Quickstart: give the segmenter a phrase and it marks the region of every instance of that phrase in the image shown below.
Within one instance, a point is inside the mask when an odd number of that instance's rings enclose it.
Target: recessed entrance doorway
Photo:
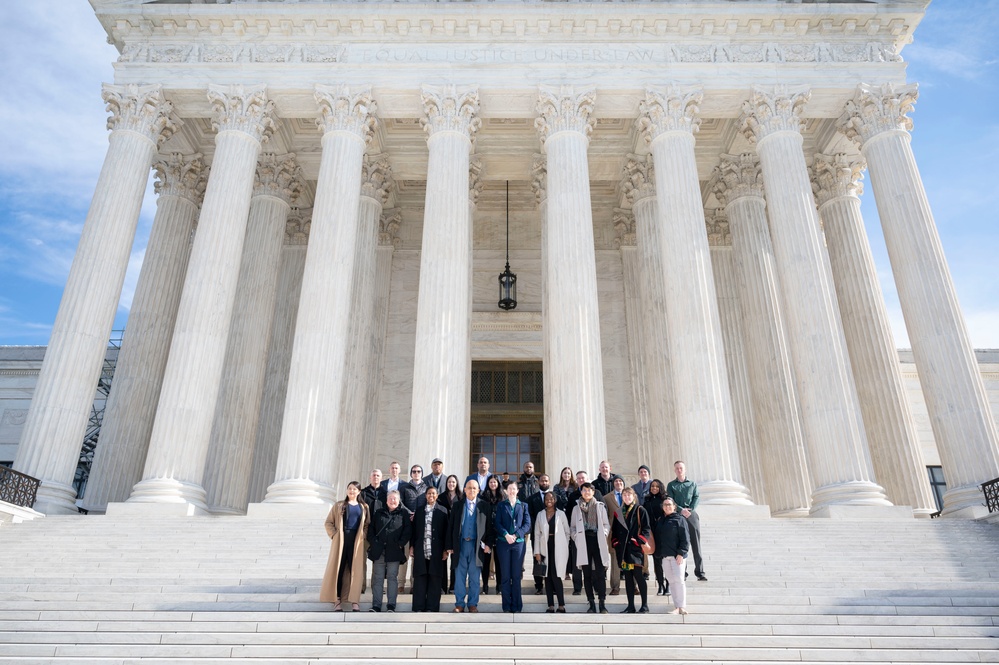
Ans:
[[[477,361],[472,364],[470,465],[469,473],[475,472],[478,459],[483,455],[490,459],[492,472],[499,474],[506,472],[514,479],[519,475],[527,461],[534,462],[537,474],[544,469],[543,383],[541,362],[495,362]]]

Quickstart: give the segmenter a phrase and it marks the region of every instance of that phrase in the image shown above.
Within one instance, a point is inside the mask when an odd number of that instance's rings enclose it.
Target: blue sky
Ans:
[[[4,93],[0,98],[0,345],[46,344],[107,145],[106,114],[100,95],[100,83],[113,80],[112,62],[117,57],[86,0],[6,1],[0,7],[0,60],[4,65]],[[920,83],[920,98],[914,113],[913,145],[975,348],[999,348],[999,223],[999,40],[999,3],[994,0],[935,0],[916,33],[916,41],[902,52],[909,64],[909,80]],[[908,343],[872,194],[863,196],[863,211],[898,347],[907,347]],[[150,179],[115,327],[124,326],[156,204]]]

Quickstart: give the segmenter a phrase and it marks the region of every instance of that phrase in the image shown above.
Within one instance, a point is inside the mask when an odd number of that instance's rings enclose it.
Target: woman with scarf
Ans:
[[[613,540],[618,561],[625,580],[628,605],[621,613],[636,613],[635,602],[636,585],[641,596],[641,607],[636,612],[648,614],[647,589],[643,565],[644,553],[642,547],[650,542],[652,538],[651,524],[647,511],[638,504],[637,494],[633,488],[627,487],[622,492],[622,508],[623,520],[615,520],[613,524]]]
[[[364,575],[365,547],[366,533],[369,523],[368,505],[358,499],[362,490],[358,481],[351,481],[347,487],[345,499],[333,505],[326,519],[325,526],[331,541],[331,548],[320,592],[320,602],[334,602],[333,611],[342,611],[341,602],[351,602],[353,611],[359,611],[359,602]]]
[[[525,552],[525,536],[531,531],[531,519],[527,505],[518,499],[518,486],[516,481],[509,481],[504,488],[507,500],[500,502],[496,508],[494,520],[496,539],[497,558],[502,580],[500,587],[502,598],[502,608],[504,612],[517,613],[523,610],[521,582]]]
[[[605,605],[606,591],[605,573],[610,561],[607,538],[610,530],[610,526],[605,504],[595,499],[593,485],[587,481],[580,486],[580,497],[572,508],[572,516],[570,520],[570,535],[576,550],[576,565],[582,569],[584,586],[589,604],[587,613],[596,613],[595,595],[599,602],[599,612],[603,614],[609,613]]]

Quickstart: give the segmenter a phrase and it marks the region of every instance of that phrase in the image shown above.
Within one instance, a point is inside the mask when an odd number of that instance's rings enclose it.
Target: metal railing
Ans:
[[[41,480],[37,479],[4,466],[0,466],[0,500],[20,507],[33,508]]]
[[[999,512],[999,477],[990,481],[983,483],[981,487],[985,496],[986,506],[989,512],[990,513]]]

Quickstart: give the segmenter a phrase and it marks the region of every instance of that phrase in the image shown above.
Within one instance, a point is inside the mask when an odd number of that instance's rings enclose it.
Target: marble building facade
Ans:
[[[926,0],[865,3],[483,2],[224,2],[91,0],[120,57],[103,94],[109,110],[109,149],[17,447],[14,467],[42,480],[37,509],[55,513],[76,510],[71,481],[150,170],[156,178],[157,209],[83,506],[118,514],[270,514],[323,507],[374,464],[444,457],[449,472],[466,473],[470,455],[472,363],[542,363],[544,382],[544,466],[594,469],[606,457],[626,471],[648,462],[665,478],[674,458],[685,458],[710,509],[748,516],[923,516],[935,510],[924,466],[938,460],[948,480],[944,515],[979,515],[980,483],[999,476],[999,441],[986,387],[966,330],[909,139],[918,88],[907,79],[902,54],[926,8]],[[860,212],[863,187],[878,205],[921,389],[900,366]],[[510,262],[518,276],[518,308],[510,313],[496,309],[496,276],[504,266],[505,184],[510,182]]]

